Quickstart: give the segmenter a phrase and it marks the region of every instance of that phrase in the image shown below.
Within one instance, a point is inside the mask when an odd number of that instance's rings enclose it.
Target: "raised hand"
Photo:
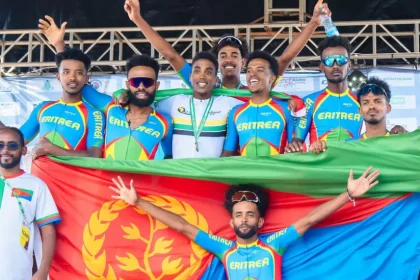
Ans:
[[[125,201],[127,203],[131,205],[136,205],[137,199],[138,201],[138,196],[134,186],[134,183],[132,179],[130,182],[130,188],[126,188],[125,184],[120,176],[118,176],[118,182],[114,177],[112,180],[116,187],[110,186],[109,188],[113,191],[119,195],[116,195],[112,196],[112,198]]]
[[[56,48],[61,45],[64,45],[64,40],[65,28],[67,24],[67,22],[63,23],[59,29],[53,18],[47,15],[46,14],[45,19],[41,19],[40,18],[38,27],[39,27],[41,33],[45,35],[50,43]]]
[[[313,15],[311,21],[315,22],[318,24],[316,25],[321,25],[320,15],[324,15],[331,16],[332,14],[333,13],[329,10],[328,5],[327,3],[323,3],[323,0],[318,0],[318,1],[314,8]]]
[[[353,170],[351,170],[349,175],[347,187],[349,194],[353,197],[359,197],[363,195],[368,191],[379,183],[380,182],[376,180],[380,174],[379,170],[376,170],[370,174],[369,174],[373,167],[369,167],[363,174],[360,178],[356,179],[353,178]]]
[[[139,0],[126,0],[124,6],[124,8],[128,15],[130,19],[130,20],[134,21],[136,19],[141,17],[140,12],[140,4]]]

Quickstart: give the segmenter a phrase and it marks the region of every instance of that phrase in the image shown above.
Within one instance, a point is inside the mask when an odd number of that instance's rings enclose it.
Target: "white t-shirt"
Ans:
[[[30,280],[32,276],[33,254],[35,235],[35,227],[41,227],[51,223],[57,223],[61,221],[58,211],[51,194],[45,183],[40,179],[23,171],[20,174],[11,178],[6,178],[7,183],[13,188],[19,197],[22,204],[27,221],[29,222],[30,237],[27,250],[22,247],[20,243],[23,221],[23,217],[16,198],[10,188],[0,180],[0,224],[4,227],[1,231],[0,246],[1,261],[0,262],[0,278],[10,280]]]
[[[160,101],[156,106],[156,109],[171,116],[174,122],[173,145],[173,158],[217,158],[221,156],[226,135],[227,116],[230,110],[235,106],[239,104],[243,104],[243,102],[235,98],[224,96],[218,96],[214,98],[213,104],[205,124],[198,140],[199,152],[196,151],[190,112],[190,99],[193,96],[185,95],[176,95]],[[196,115],[196,127],[198,128],[207,105],[210,99],[202,100],[194,98],[195,111]]]

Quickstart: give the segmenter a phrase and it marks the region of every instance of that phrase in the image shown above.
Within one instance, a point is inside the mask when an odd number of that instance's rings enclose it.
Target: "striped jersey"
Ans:
[[[243,104],[243,102],[234,98],[225,96],[218,96],[214,98],[214,101],[206,122],[198,140],[198,152],[195,147],[195,141],[191,119],[190,104],[190,99],[193,96],[185,95],[176,95],[160,101],[156,105],[156,109],[160,112],[168,114],[172,117],[174,126],[173,133],[173,141],[172,150],[174,159],[179,158],[216,158],[221,156],[226,134],[227,120],[227,116],[230,110],[235,106],[239,104]],[[199,126],[209,100],[200,100],[194,98],[194,103],[196,115],[197,128]]]

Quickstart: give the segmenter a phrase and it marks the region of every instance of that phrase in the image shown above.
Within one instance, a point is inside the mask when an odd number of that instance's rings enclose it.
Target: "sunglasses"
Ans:
[[[348,63],[348,57],[347,57],[343,55],[333,55],[325,57],[322,61],[323,64],[328,67],[331,67],[335,64],[333,63],[337,63],[338,66],[340,66],[344,65]]]
[[[375,94],[383,94],[387,99],[388,97],[388,95],[384,88],[374,84],[365,84],[359,89],[358,94],[358,96],[364,95],[370,92],[374,93]]]
[[[258,197],[254,192],[246,191],[239,191],[234,193],[231,199],[231,202],[239,202],[244,200],[250,202],[258,203],[259,202],[259,198]]]
[[[142,85],[146,88],[152,87],[151,86],[155,85],[155,80],[151,78],[143,77],[133,77],[128,80],[130,86],[137,88],[141,85],[139,84],[144,84]]]
[[[218,42],[218,44],[222,43],[223,42],[234,42],[240,45],[242,45],[242,43],[239,39],[234,36],[224,36],[226,37],[222,37]]]
[[[0,142],[0,151],[3,151],[6,146],[9,151],[14,151],[18,150],[19,146],[20,145],[16,142],[8,142],[6,145],[4,142]]]

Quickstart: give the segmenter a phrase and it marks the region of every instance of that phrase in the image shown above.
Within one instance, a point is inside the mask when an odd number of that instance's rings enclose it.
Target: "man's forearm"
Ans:
[[[302,50],[310,38],[311,36],[318,26],[315,22],[311,21],[307,24],[307,25],[302,31],[299,36],[296,37],[290,44],[283,53],[278,59],[280,69],[279,74],[282,76],[287,69],[289,65],[293,60]]]
[[[139,197],[135,205],[140,208],[149,214],[154,218],[180,233],[186,235],[189,239],[194,240],[198,232],[198,229],[190,224],[186,221],[180,216],[164,209],[156,206],[149,202]]]
[[[56,245],[56,232],[55,227],[53,224],[50,224],[46,225],[41,228],[42,242],[42,258],[41,262],[39,266],[39,271],[43,271],[46,274],[48,274],[54,254]]]
[[[349,202],[347,195],[347,193],[343,193],[338,196],[330,200],[315,208],[308,214],[304,217],[295,223],[295,227],[298,232],[302,235],[311,227],[315,225],[335,212]]]
[[[63,156],[84,157],[91,157],[100,158],[102,154],[101,153],[100,149],[78,150],[68,150],[52,144],[47,148],[46,153],[55,156]]]

